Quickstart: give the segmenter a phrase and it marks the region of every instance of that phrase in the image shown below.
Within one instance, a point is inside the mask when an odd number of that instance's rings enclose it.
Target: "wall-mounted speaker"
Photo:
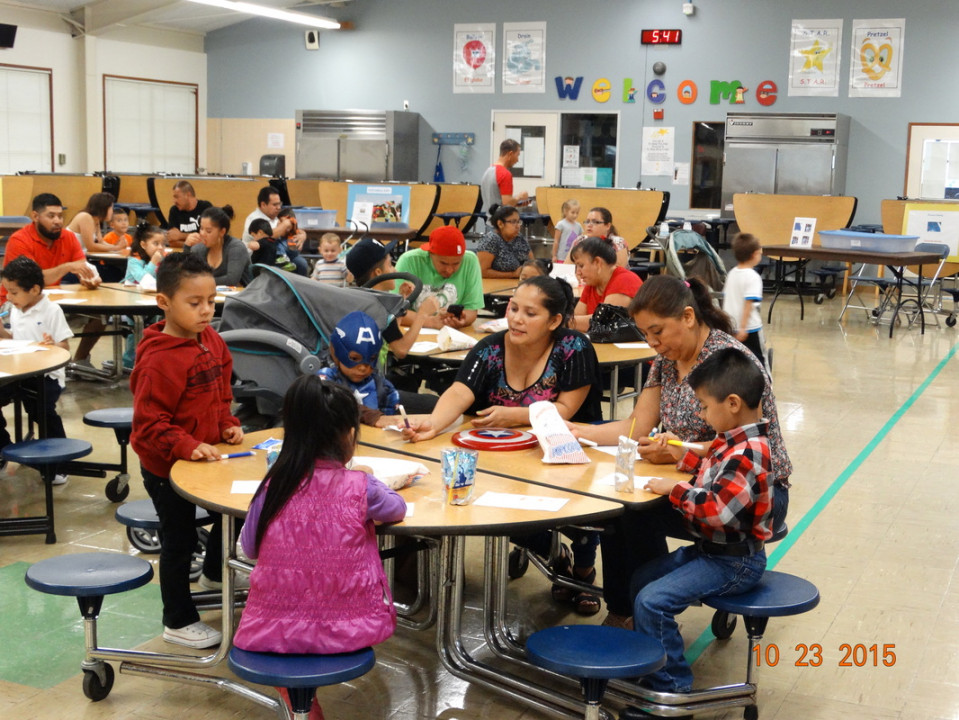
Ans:
[[[307,50],[319,50],[319,34],[317,30],[307,30],[305,33],[305,45]]]
[[[17,30],[17,25],[0,24],[0,48],[6,49],[13,48]]]

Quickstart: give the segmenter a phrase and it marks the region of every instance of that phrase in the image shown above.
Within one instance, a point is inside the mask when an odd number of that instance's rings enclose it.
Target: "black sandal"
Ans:
[[[570,548],[564,544],[561,547],[559,557],[552,563],[551,568],[554,574],[561,577],[572,579],[572,554]],[[576,591],[572,588],[559,584],[553,584],[551,588],[551,593],[552,599],[556,602],[571,602]]]
[[[599,596],[587,591],[579,591],[574,594],[571,601],[577,614],[585,616],[591,616],[597,614],[601,608],[601,602]],[[585,583],[594,584],[596,577],[596,570],[594,566],[586,576],[581,576],[574,574],[575,579]]]

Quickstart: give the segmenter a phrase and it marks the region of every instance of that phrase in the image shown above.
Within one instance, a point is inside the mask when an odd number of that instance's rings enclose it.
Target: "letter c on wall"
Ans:
[[[646,91],[647,97],[652,104],[660,104],[664,103],[666,98],[665,87],[662,81],[658,79],[653,79],[648,85]]]

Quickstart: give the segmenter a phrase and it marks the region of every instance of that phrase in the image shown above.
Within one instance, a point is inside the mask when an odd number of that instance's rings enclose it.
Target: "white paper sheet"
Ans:
[[[487,491],[475,501],[472,505],[480,506],[511,509],[526,510],[548,511],[557,512],[568,502],[568,498],[555,498],[540,496],[534,496],[494,492]]]
[[[0,348],[0,354],[5,356],[10,355],[28,354],[46,350],[46,348],[34,345],[32,346],[16,347]]]
[[[417,341],[411,347],[408,353],[417,354],[425,354],[439,351],[439,346],[436,342],[426,341]]]
[[[650,347],[648,343],[642,342],[628,342],[624,343],[614,343],[614,346],[620,349],[649,349]]]
[[[407,505],[405,518],[410,518],[414,516],[415,503],[411,502],[408,502]]]
[[[53,299],[52,301],[55,303],[60,304],[64,303],[75,304],[83,303],[87,302],[87,298],[82,298],[70,299],[63,298],[59,299]]]
[[[643,489],[650,479],[656,476],[634,476],[634,487],[637,489]],[[596,482],[601,485],[611,486],[615,486],[615,473],[611,473],[598,479]]]
[[[441,331],[437,328],[421,328],[418,335],[437,335]]]
[[[259,480],[234,480],[231,487],[231,494],[254,494],[259,486],[261,481]]]
[[[53,287],[55,288],[45,288],[44,293],[50,295],[61,295],[72,294],[75,290],[69,290]]]

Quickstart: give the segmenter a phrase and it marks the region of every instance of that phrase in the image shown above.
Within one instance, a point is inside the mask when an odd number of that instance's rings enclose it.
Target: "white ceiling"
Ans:
[[[113,28],[134,25],[200,33],[205,33],[250,19],[251,16],[179,0],[3,0],[0,4],[43,10],[68,16],[73,13],[72,20],[86,26],[87,31],[94,34]],[[304,9],[321,6],[340,7],[351,0],[250,0],[258,4],[286,9]],[[88,8],[90,12],[85,14],[84,8]]]

